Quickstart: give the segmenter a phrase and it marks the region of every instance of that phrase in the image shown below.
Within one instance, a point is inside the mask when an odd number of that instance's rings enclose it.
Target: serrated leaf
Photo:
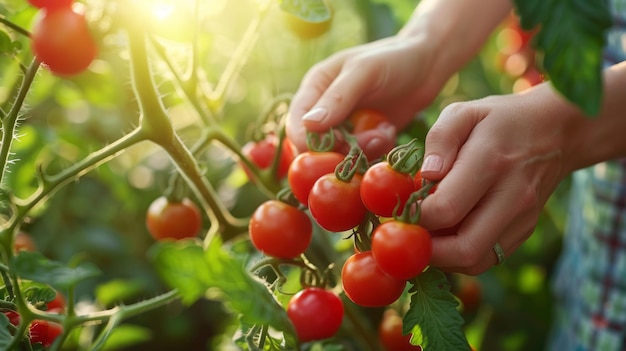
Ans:
[[[76,267],[69,267],[59,262],[50,260],[38,252],[19,251],[21,252],[13,258],[11,262],[11,267],[20,278],[50,285],[55,289],[64,291],[76,285],[83,280],[97,276],[101,272],[93,264],[87,263],[83,263]]]
[[[457,309],[458,301],[450,292],[450,285],[444,273],[437,269],[432,267],[418,276],[410,290],[411,296],[410,308],[403,317],[403,334],[412,333],[411,343],[421,346],[423,351],[454,350],[471,350],[462,328],[464,321]]]
[[[537,50],[543,53],[543,65],[554,87],[570,101],[577,105],[589,116],[597,115],[600,109],[603,95],[602,62],[602,51],[606,43],[605,32],[612,24],[609,10],[605,1],[575,0],[568,1],[552,0],[515,0],[515,5],[520,17],[521,26],[525,29],[541,28],[535,36],[534,43]]]
[[[221,247],[221,241],[214,238],[208,248],[204,252],[200,245],[194,241],[183,241],[164,243],[155,246],[152,252],[157,270],[163,278],[170,286],[178,289],[185,303],[190,304],[203,296],[217,297],[233,310],[241,314],[241,319],[243,323],[251,325],[269,325],[280,331],[284,331],[285,339],[288,344],[295,344],[293,328],[284,309],[278,302],[266,284],[246,271],[243,259],[231,255]]]
[[[299,17],[304,20],[310,22],[323,22],[329,20],[331,16],[330,10],[324,0],[282,0],[280,7],[284,11]]]

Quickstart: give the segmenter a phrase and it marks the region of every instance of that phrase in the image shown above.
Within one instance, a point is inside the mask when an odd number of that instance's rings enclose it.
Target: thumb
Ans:
[[[453,103],[444,108],[437,120],[429,130],[425,139],[424,154],[424,159],[421,168],[421,174],[423,178],[434,181],[441,180],[450,170],[457,157],[459,151],[468,138],[472,130],[479,120],[479,114],[466,103]]]

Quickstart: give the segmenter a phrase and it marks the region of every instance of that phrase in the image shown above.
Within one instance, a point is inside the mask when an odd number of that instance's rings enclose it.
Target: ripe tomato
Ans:
[[[36,8],[45,9],[70,8],[73,2],[73,0],[28,0],[29,3]]]
[[[360,190],[360,195],[364,205],[368,210],[377,215],[385,217],[392,217],[393,215],[401,213],[407,200],[414,190],[414,184],[413,177],[407,173],[402,173],[394,170],[388,162],[384,161],[375,164],[369,168],[364,174]],[[394,213],[395,206],[399,206],[396,213]]]
[[[37,19],[32,30],[31,38],[32,50],[40,61],[48,67],[50,71],[58,75],[65,76],[73,75],[83,72],[97,56],[97,46],[89,30],[88,23],[83,15],[75,12],[69,7],[58,8],[43,10]]]
[[[61,293],[57,291],[54,299],[50,301],[46,304],[47,310],[47,311],[52,312],[63,312],[65,308],[66,304],[65,298],[64,297]]]
[[[389,121],[387,117],[382,113],[376,110],[370,109],[358,109],[351,114],[348,118],[348,120],[352,126],[351,131],[354,134],[358,134],[362,133],[366,131],[375,129],[381,124]]]
[[[421,171],[419,170],[418,170],[415,175],[414,178],[414,182],[415,190],[418,190],[422,188],[423,186],[423,179],[421,175]],[[437,187],[437,185],[435,185],[429,190],[428,194],[432,194],[436,191]]]
[[[202,217],[199,209],[190,199],[186,198],[179,202],[170,202],[166,197],[162,196],[153,201],[148,210],[146,218],[146,224],[149,232],[156,240],[173,239],[180,239],[194,237],[198,234],[202,224]]]
[[[358,174],[354,175],[349,182],[345,182],[337,178],[334,173],[329,173],[319,178],[313,186],[310,192],[308,202],[310,213],[317,223],[323,228],[329,231],[336,232],[346,231],[355,227],[362,222],[368,212],[361,200],[359,192],[362,176]]]
[[[30,235],[22,231],[19,231],[16,235],[14,239],[14,252],[25,251],[36,251],[36,246],[34,241]]]
[[[248,141],[242,148],[242,154],[258,167],[261,169],[267,169],[271,167],[277,148],[279,141],[275,134],[270,134],[260,141]],[[294,159],[297,152],[294,145],[288,139],[284,139],[277,172],[278,179],[284,178],[287,174],[290,165]],[[250,179],[253,179],[248,169],[244,166],[242,167]]]
[[[332,8],[330,12],[330,17],[326,20],[318,22],[312,22],[304,20],[297,16],[282,10],[281,13],[283,21],[289,30],[298,37],[303,40],[310,40],[319,37],[328,31],[331,27],[333,16]]]
[[[62,334],[63,330],[62,326],[59,324],[42,320],[36,320],[32,322],[29,328],[30,339],[33,344],[37,343],[41,343],[45,347],[49,347],[54,341],[58,336]]]
[[[249,223],[249,232],[252,243],[258,250],[269,256],[280,258],[293,258],[297,257],[307,249],[312,237],[312,224],[310,218],[303,212],[292,206],[277,200],[269,200],[260,205],[254,212]]]
[[[353,255],[345,261],[342,271],[342,280],[344,291],[347,297],[356,304],[366,307],[379,307],[389,305],[398,299],[402,294],[407,281],[396,279],[384,273],[377,264],[371,251],[364,251]]]
[[[298,155],[293,161],[289,167],[287,176],[289,185],[294,196],[304,205],[308,205],[308,199],[311,189],[316,181],[322,176],[329,173],[333,173],[338,164],[343,161],[345,155],[335,152],[313,152],[309,151]]]
[[[384,313],[378,329],[378,333],[380,341],[386,351],[422,351],[421,347],[410,344],[411,334],[403,335],[402,331],[403,323],[401,316],[394,309],[387,309]]]
[[[11,324],[15,326],[18,326],[20,322],[21,318],[21,317],[18,312],[11,310],[3,312],[8,319]]]
[[[305,288],[293,296],[289,302],[287,308],[287,312],[288,316],[295,328],[299,341],[304,342],[325,339],[333,336],[339,329],[341,325],[344,313],[344,307],[340,298],[333,292],[319,288]]]
[[[432,254],[432,242],[430,234],[427,230],[416,224],[411,224],[395,220],[391,220],[383,223],[374,230],[371,237],[371,245],[373,256],[381,270],[390,276],[397,279],[410,279],[420,274],[426,268],[430,261]]]
[[[476,313],[482,301],[482,287],[481,283],[477,277],[457,274],[452,287],[452,293],[458,297],[462,304],[463,312],[469,314]]]

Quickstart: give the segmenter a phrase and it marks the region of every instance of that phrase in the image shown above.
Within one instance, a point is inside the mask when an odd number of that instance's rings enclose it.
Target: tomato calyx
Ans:
[[[407,143],[397,146],[390,151],[387,156],[387,161],[392,168],[393,169],[398,172],[414,175],[420,168],[423,156],[421,153],[421,148],[418,143],[417,139],[413,139]]]
[[[345,182],[349,182],[353,178],[355,174],[363,174],[368,167],[367,159],[362,150],[358,148],[353,147],[341,163],[338,164],[335,170],[335,175],[338,180]]]
[[[309,150],[317,152],[329,152],[334,150],[336,141],[334,129],[331,128],[325,133],[306,132],[306,144]]]
[[[300,257],[289,259],[270,257],[261,260],[252,266],[249,271],[253,273],[265,268],[270,268],[277,278],[271,287],[284,294],[293,294],[293,292],[282,291],[283,284],[287,282],[287,277],[282,271],[281,266],[289,266],[301,268],[300,281],[301,288],[318,288],[325,289],[329,287],[332,278],[331,271],[334,265],[332,264],[322,270],[314,264],[309,261],[303,253]]]

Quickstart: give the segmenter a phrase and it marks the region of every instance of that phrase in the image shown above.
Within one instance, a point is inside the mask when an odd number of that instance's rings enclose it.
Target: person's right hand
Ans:
[[[396,131],[406,126],[416,113],[432,102],[448,77],[438,77],[432,72],[431,67],[435,57],[429,41],[418,37],[411,37],[400,35],[344,50],[315,65],[305,76],[291,103],[287,125],[287,135],[301,152],[307,150],[306,139],[306,132],[324,132],[341,123],[357,108],[373,108],[385,114],[391,123],[384,123],[377,128],[357,136],[358,143],[368,157],[377,157],[389,151],[395,144]]]

